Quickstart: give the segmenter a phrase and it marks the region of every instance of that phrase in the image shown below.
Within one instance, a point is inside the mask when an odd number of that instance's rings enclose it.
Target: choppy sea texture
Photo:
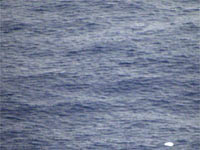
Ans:
[[[0,122],[1,131],[0,146],[2,150],[116,150],[164,150],[169,149],[196,150],[200,148],[200,106],[199,102],[200,96],[200,56],[199,45],[200,27],[199,0],[172,0],[164,1],[142,0],[52,0],[45,1],[39,0],[1,0],[1,101]],[[164,142],[174,142],[174,147],[165,147]]]

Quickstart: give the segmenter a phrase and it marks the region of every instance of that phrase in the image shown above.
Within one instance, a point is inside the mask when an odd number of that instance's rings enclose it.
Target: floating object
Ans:
[[[164,143],[165,146],[169,146],[170,147],[174,146],[174,143],[170,142],[168,142]]]

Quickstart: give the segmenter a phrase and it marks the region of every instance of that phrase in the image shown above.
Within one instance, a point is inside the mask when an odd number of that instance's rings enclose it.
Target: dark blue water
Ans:
[[[1,102],[0,120],[1,128],[1,150],[170,150],[200,150],[200,65],[199,32],[200,27],[199,0],[170,0],[166,1],[138,0],[52,0],[45,1],[40,0],[1,0]],[[163,144],[169,141],[173,142],[175,147],[167,147]]]

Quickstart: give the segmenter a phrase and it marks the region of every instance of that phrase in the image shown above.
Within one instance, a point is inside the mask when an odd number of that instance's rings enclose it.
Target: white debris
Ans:
[[[168,142],[164,143],[165,146],[169,146],[170,147],[174,146],[174,143],[170,142]]]

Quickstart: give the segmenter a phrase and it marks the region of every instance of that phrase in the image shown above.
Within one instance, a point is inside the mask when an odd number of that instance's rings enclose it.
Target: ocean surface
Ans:
[[[0,28],[1,42],[1,68],[0,135],[0,150],[6,150],[200,150],[200,144],[200,33],[200,0],[85,0],[1,0],[1,23]],[[164,142],[174,142],[174,147],[165,146]]]

